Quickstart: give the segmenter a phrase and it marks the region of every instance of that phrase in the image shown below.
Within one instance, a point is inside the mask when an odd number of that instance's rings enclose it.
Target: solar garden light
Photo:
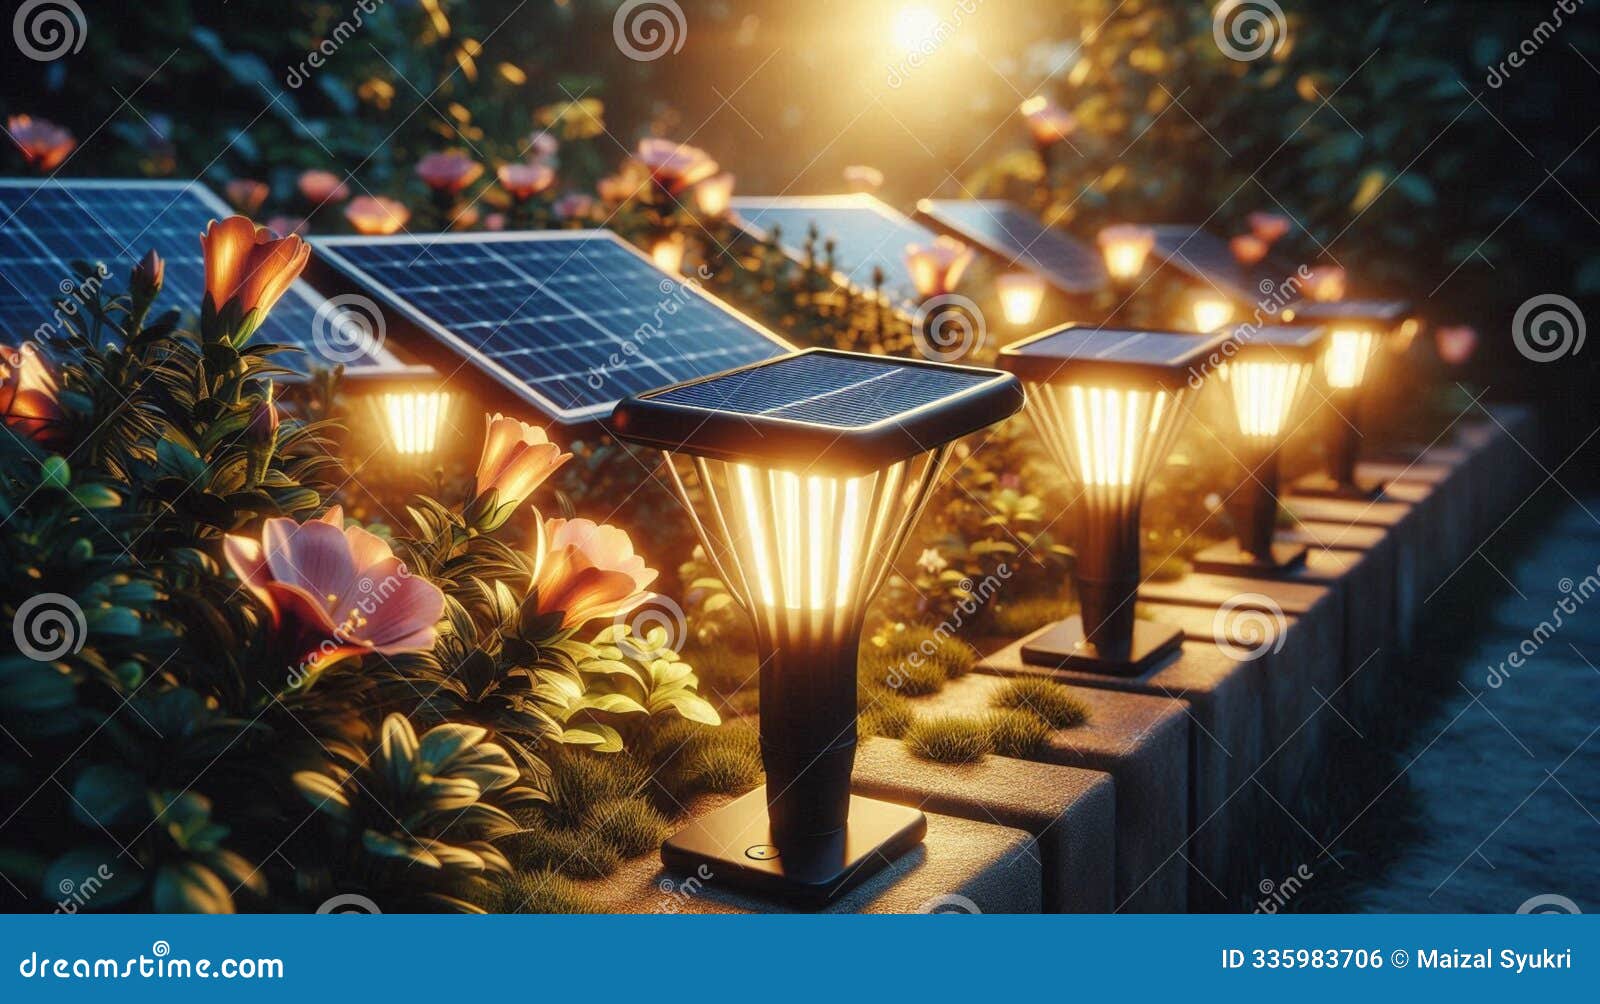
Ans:
[[[1240,458],[1245,468],[1245,480],[1229,500],[1238,527],[1236,540],[1215,545],[1196,554],[1193,564],[1196,571],[1221,574],[1278,575],[1303,566],[1308,548],[1274,541],[1278,510],[1279,451],[1290,423],[1302,408],[1322,350],[1325,328],[1281,325],[1233,335],[1216,370],[1226,391],[1240,438]]]
[[[1125,288],[1132,285],[1142,272],[1146,261],[1155,244],[1155,233],[1148,227],[1129,224],[1118,224],[1105,227],[1098,232],[1097,241],[1103,255],[1107,271],[1118,286]]]
[[[1210,334],[1222,328],[1233,319],[1235,312],[1235,305],[1229,297],[1216,293],[1207,293],[1203,292],[1196,295],[1191,302],[1192,317],[1196,330],[1202,333]]]
[[[1007,273],[997,276],[994,281],[996,291],[1004,316],[1010,325],[1021,327],[1032,324],[1037,317],[1046,291],[1045,280],[1032,272],[1019,271]]]
[[[1322,367],[1335,417],[1326,446],[1328,455],[1326,475],[1313,475],[1295,482],[1294,492],[1305,496],[1371,500],[1381,495],[1382,485],[1360,485],[1355,478],[1360,443],[1359,414],[1364,393],[1388,335],[1404,324],[1410,305],[1399,301],[1338,301],[1305,303],[1283,313],[1284,319],[1299,324],[1324,325],[1329,331],[1322,353]]]
[[[851,796],[850,781],[856,745],[857,655],[866,607],[887,578],[955,440],[1013,414],[1023,403],[1017,380],[998,371],[813,349],[627,398],[613,412],[613,430],[624,441],[660,449],[707,554],[754,624],[760,661],[759,712],[766,786],[690,824],[663,843],[662,860],[671,868],[692,873],[703,867],[761,889],[817,900],[832,898],[921,841],[927,821],[916,809]]]
[[[421,460],[433,455],[438,449],[441,434],[459,397],[444,387],[437,372],[429,366],[410,366],[402,368],[346,371],[344,378],[354,393],[364,402],[376,425],[383,433],[390,448],[402,458]]]
[[[1181,631],[1136,618],[1135,605],[1140,576],[1140,510],[1146,486],[1167,455],[1180,427],[1184,398],[1203,380],[1204,360],[1226,342],[1224,337],[1204,338],[1188,333],[1097,329],[1069,324],[1008,345],[999,352],[999,365],[1020,377],[1028,388],[1027,412],[1045,447],[1082,489],[1077,508],[1081,518],[1075,579],[1081,612],[1023,643],[1022,660],[1034,665],[1087,670],[1116,675],[1138,675],[1180,646]]]

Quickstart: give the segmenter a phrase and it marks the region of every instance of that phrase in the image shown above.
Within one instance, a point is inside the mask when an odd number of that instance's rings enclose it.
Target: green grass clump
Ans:
[[[872,643],[863,647],[858,672],[864,684],[872,688],[893,690],[907,696],[921,696],[937,692],[949,681],[968,673],[977,660],[977,653],[967,644],[952,637],[942,636],[937,629],[922,625],[913,625],[897,631],[887,632],[883,645]]]
[[[558,872],[569,877],[587,879],[607,877],[620,865],[622,857],[617,848],[595,831],[552,828],[531,817],[531,813],[524,816],[524,828],[500,839],[499,844],[512,864],[520,870]]]
[[[941,763],[958,764],[975,762],[991,751],[991,724],[983,718],[956,715],[952,716],[923,716],[914,721],[905,731],[903,739],[912,753],[921,758]]]
[[[910,701],[901,694],[886,690],[878,690],[862,696],[862,709],[858,723],[858,729],[867,734],[896,739],[900,739],[917,715]]]
[[[1002,756],[1022,759],[1035,755],[1047,747],[1053,730],[1050,725],[1037,715],[1025,710],[1002,710],[989,713],[990,744],[994,752]]]
[[[545,914],[594,914],[607,912],[591,893],[579,884],[561,875],[548,871],[516,873],[499,883],[493,909],[500,913]]]
[[[646,800],[638,796],[602,802],[592,807],[585,830],[607,843],[623,858],[634,858],[654,850],[666,835],[670,825],[667,819]]]
[[[1052,728],[1060,729],[1078,726],[1088,719],[1089,708],[1065,686],[1040,677],[1022,677],[1010,680],[994,694],[990,702],[995,708],[1027,711],[1042,720]]]
[[[574,827],[581,824],[591,807],[602,802],[627,797],[638,792],[645,783],[645,776],[636,763],[624,755],[595,753],[581,748],[562,752],[551,762],[550,802],[545,808],[546,817],[557,826]]]
[[[1073,604],[1061,599],[1049,597],[1019,599],[995,604],[991,607],[990,620],[994,633],[1001,636],[1014,637],[1025,635],[1070,616],[1074,609]]]
[[[760,781],[763,769],[759,753],[747,747],[735,744],[719,744],[710,746],[696,754],[685,766],[685,777],[694,789],[703,792],[737,794],[752,790]]]

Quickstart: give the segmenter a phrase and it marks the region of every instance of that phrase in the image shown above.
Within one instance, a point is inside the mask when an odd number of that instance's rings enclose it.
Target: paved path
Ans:
[[[1513,912],[1535,897],[1564,897],[1585,912],[1600,912],[1600,569],[1600,499],[1585,497],[1529,531],[1538,540],[1510,558],[1495,557],[1493,566],[1512,586],[1484,623],[1460,625],[1463,634],[1476,634],[1473,651],[1459,663],[1459,693],[1416,730],[1416,738],[1402,757],[1423,836],[1403,849],[1379,878],[1351,892],[1350,909],[1377,912]],[[1518,650],[1531,653],[1518,668],[1505,660]],[[1556,611],[1562,599],[1577,607],[1575,614]]]

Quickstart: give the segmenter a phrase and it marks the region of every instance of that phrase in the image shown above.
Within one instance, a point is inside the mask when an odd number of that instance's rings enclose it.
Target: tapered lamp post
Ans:
[[[1300,325],[1319,325],[1329,329],[1322,352],[1322,368],[1334,414],[1327,444],[1327,474],[1309,476],[1294,482],[1293,493],[1306,496],[1363,500],[1378,498],[1383,486],[1358,484],[1356,474],[1360,443],[1360,409],[1379,362],[1386,338],[1405,322],[1410,305],[1399,301],[1341,301],[1305,303],[1285,312],[1284,319]]]
[[[1017,375],[1028,388],[1027,414],[1050,453],[1078,485],[1081,521],[1075,578],[1081,612],[1024,644],[1021,656],[1029,664],[1137,676],[1180,646],[1181,631],[1135,618],[1135,606],[1140,578],[1140,510],[1147,484],[1166,458],[1184,416],[1184,398],[1205,379],[1206,361],[1226,340],[1185,333],[1096,329],[1067,325],[1009,345],[998,354],[1001,367]]]
[[[813,349],[621,401],[613,415],[613,430],[624,441],[659,448],[708,555],[754,624],[760,659],[760,730],[765,786],[691,824],[665,841],[661,854],[668,867],[692,873],[704,865],[721,879],[813,900],[832,898],[919,842],[927,826],[920,811],[849,794],[856,739],[856,662],[865,609],[886,579],[929,495],[954,440],[1016,412],[1023,402],[1017,379],[998,371]]]
[[[1238,438],[1238,455],[1245,469],[1244,481],[1228,500],[1237,526],[1237,539],[1199,551],[1192,562],[1196,572],[1274,576],[1303,567],[1308,548],[1274,541],[1279,505],[1279,452],[1283,441],[1303,407],[1322,352],[1325,328],[1283,326],[1237,331],[1228,347],[1228,359],[1216,370],[1229,400]]]

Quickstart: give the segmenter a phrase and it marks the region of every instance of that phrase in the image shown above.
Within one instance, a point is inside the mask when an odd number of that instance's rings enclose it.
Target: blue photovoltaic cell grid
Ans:
[[[1102,259],[1096,250],[1057,229],[1046,226],[1033,214],[1005,200],[926,200],[921,207],[923,212],[964,239],[1036,273],[1064,292],[1071,294],[1091,293],[1103,288],[1109,281]]]
[[[651,400],[743,416],[766,416],[843,428],[858,428],[903,415],[990,382],[995,375],[928,368],[887,361],[848,358],[822,353],[807,353],[650,395]]]
[[[496,373],[515,390],[531,390],[535,403],[563,421],[603,415],[621,398],[783,354],[789,346],[712,300],[697,287],[665,273],[610,234],[426,238],[411,240],[345,238],[315,242],[317,254],[451,345],[466,360]]]
[[[198,316],[204,292],[204,264],[199,237],[210,220],[229,216],[228,208],[199,183],[44,181],[0,179],[0,302],[0,318],[13,338],[20,338],[53,321],[55,301],[63,296],[62,284],[76,280],[71,261],[103,262],[109,270],[108,291],[124,291],[132,265],[152,248],[166,261],[164,287],[156,309],[181,309],[188,318]],[[354,369],[386,363],[368,353],[354,359],[332,335],[339,359],[322,359],[315,346],[316,308],[323,300],[300,281],[278,303],[254,339],[299,347],[309,354],[285,353],[276,361],[302,371],[311,364],[341,362]]]
[[[1069,329],[1045,336],[1015,348],[1014,354],[1065,360],[1071,359],[1167,366],[1183,365],[1194,354],[1208,350],[1213,339],[1188,333],[1138,332],[1083,327]]]
[[[843,197],[735,197],[731,203],[742,224],[757,236],[765,236],[775,225],[781,228],[782,247],[790,256],[801,260],[808,231],[814,223],[818,231],[817,260],[824,260],[824,241],[834,240],[836,265],[848,283],[861,291],[871,290],[874,268],[884,269],[884,293],[899,306],[913,306],[918,298],[904,260],[906,247],[912,244],[927,245],[937,238],[933,232],[896,212],[869,196]]]

